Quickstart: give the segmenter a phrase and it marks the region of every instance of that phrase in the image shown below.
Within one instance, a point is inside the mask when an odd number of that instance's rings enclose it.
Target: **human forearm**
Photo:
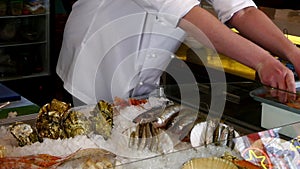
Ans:
[[[231,25],[237,29],[241,35],[254,42],[269,51],[273,54],[280,57],[284,59],[291,60],[294,55],[291,53],[297,49],[288,38],[286,38],[282,32],[263,12],[258,9],[253,7],[249,7],[242,10],[234,14],[232,18],[227,22]]]
[[[179,26],[194,37],[197,40],[203,43],[203,41],[208,41],[202,36],[206,36],[211,44],[207,45],[214,47],[218,52],[230,57],[242,63],[255,69],[258,64],[267,58],[273,57],[267,52],[255,44],[233,32],[226,26],[220,22],[213,16],[209,13],[203,9],[199,7],[195,7],[180,21]]]
[[[275,55],[284,59],[291,61],[295,67],[297,73],[300,75],[300,49],[293,44],[281,31],[265,14],[259,10],[253,7],[249,7],[236,13],[231,19],[228,23],[235,27],[239,31],[241,35],[253,41],[269,51]],[[255,24],[255,27],[251,26]]]

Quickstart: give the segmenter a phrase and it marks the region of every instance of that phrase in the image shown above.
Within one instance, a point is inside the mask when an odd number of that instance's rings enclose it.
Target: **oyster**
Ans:
[[[71,108],[71,104],[68,104],[64,102],[60,101],[56,99],[54,99],[51,101],[50,108],[51,110],[56,111],[57,111],[62,114],[66,112]]]
[[[62,113],[58,112],[60,111],[51,110],[50,107],[51,107],[50,104],[46,104],[40,109],[36,122],[36,128],[40,137],[44,138],[49,138],[53,139],[64,138],[66,137],[65,133],[61,125]]]
[[[106,140],[111,134],[113,122],[113,106],[110,104],[102,100],[99,101],[93,110],[89,112],[90,116],[88,117],[82,112],[71,109],[71,105],[61,101],[54,99],[49,103],[45,105],[40,109],[36,123],[36,127],[38,132],[41,137],[45,137],[53,139],[61,138],[61,139],[73,137],[77,135],[89,134],[92,130],[94,133],[102,135]]]
[[[54,99],[49,103],[45,104],[40,110],[36,121],[36,128],[40,137],[45,138],[43,137],[54,139],[62,138],[66,138],[67,137],[62,125],[61,126],[61,122],[65,113],[71,108],[71,105],[64,102],[62,102],[56,99]]]
[[[90,127],[91,123],[84,113],[75,110],[71,110],[71,104],[68,104],[55,99],[53,99],[49,105],[49,103],[45,105],[40,109],[36,123],[36,127],[40,136],[49,138],[54,139],[62,138],[61,139],[73,137],[80,135],[88,134],[90,131]]]
[[[15,122],[17,123],[13,124],[10,126],[9,127],[11,134],[17,139],[19,146],[22,146],[29,145],[36,142],[42,142],[42,139],[38,136],[37,131],[28,124],[21,122]]]
[[[90,123],[87,118],[83,113],[76,111],[68,111],[65,116],[62,122],[62,125],[67,137],[74,137],[77,135],[81,135],[88,134],[88,133],[90,130]]]
[[[99,134],[103,136],[105,140],[109,138],[110,137],[113,126],[113,105],[103,100],[100,100],[95,107],[93,111],[91,111],[91,115],[92,115],[89,119],[91,122],[91,130],[94,131],[95,134]]]

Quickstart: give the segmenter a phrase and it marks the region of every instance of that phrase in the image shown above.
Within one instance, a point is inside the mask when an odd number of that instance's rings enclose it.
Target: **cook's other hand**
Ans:
[[[260,80],[264,85],[276,88],[277,89],[282,89],[280,90],[275,90],[271,91],[271,95],[274,97],[278,97],[279,101],[284,103],[288,101],[289,100],[294,100],[296,95],[291,93],[295,93],[296,91],[295,81],[293,72],[284,65],[279,61],[275,59],[268,59],[270,60],[265,60],[261,62],[256,66],[256,70],[259,76]],[[290,92],[285,92],[288,91]]]

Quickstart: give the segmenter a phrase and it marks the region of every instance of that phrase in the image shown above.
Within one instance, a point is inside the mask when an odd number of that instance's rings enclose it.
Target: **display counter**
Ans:
[[[58,168],[89,168],[104,165],[108,168],[126,169],[149,168],[195,169],[204,166],[208,168],[221,168],[242,166],[250,168],[262,168],[266,169],[285,168],[299,168],[300,154],[299,150],[300,142],[299,129],[300,123],[294,123],[270,129],[262,128],[260,118],[254,116],[261,116],[261,104],[252,98],[240,98],[239,102],[233,99],[228,99],[221,121],[207,120],[207,110],[211,107],[206,90],[205,83],[198,84],[196,91],[188,84],[182,85],[181,89],[186,88],[184,94],[191,96],[183,101],[178,96],[178,86],[164,86],[164,92],[167,97],[150,97],[146,99],[118,100],[114,103],[115,110],[112,117],[110,113],[109,103],[101,102],[96,105],[88,105],[70,108],[68,104],[53,105],[57,100],[45,105],[38,114],[8,119],[0,123],[0,150],[3,154],[0,159],[3,166],[20,167],[20,165],[43,166]],[[153,126],[160,123],[148,123],[150,116],[142,116],[147,121],[139,120],[140,115],[158,105],[167,103],[181,103],[180,113],[176,115],[167,128],[156,136]],[[16,138],[11,136],[12,128],[16,128],[19,134],[22,129],[21,136],[29,132],[29,126],[23,123],[42,129],[43,141],[30,142],[31,136],[29,140],[22,137],[25,142],[22,146],[18,145]],[[102,124],[102,128],[95,128],[92,133],[84,133],[84,125],[92,123]],[[75,129],[77,135],[53,137],[62,132],[68,133],[68,129]],[[195,92],[199,92],[201,97],[199,105],[194,105],[195,97]],[[59,121],[60,109],[68,109]],[[99,119],[98,111],[106,116],[104,122]],[[186,125],[181,119],[189,120],[192,125]],[[256,84],[248,82],[244,84],[255,88]],[[104,131],[101,129],[110,127],[113,121],[113,127],[109,130]],[[191,116],[196,115],[192,112],[196,112],[197,119],[190,120]],[[88,119],[80,118],[82,112]],[[231,105],[234,101],[236,108]],[[16,121],[23,122],[16,125]],[[42,165],[36,161],[43,161]],[[100,107],[104,105],[105,111]],[[157,149],[152,147],[157,144]],[[79,113],[75,117],[73,113]],[[202,158],[206,161],[204,165]],[[185,112],[183,117],[181,112]],[[29,157],[31,161],[26,161]]]
[[[231,153],[231,154],[246,160],[239,163],[244,163],[246,167],[248,161],[260,167],[251,166],[252,168],[273,169],[282,169],[284,168],[295,169],[300,167],[300,149],[299,151],[300,141],[299,132],[300,123],[295,123],[289,125],[250,134],[240,137],[232,139],[236,146],[232,149],[228,149],[228,147],[215,146],[221,143],[214,143],[209,145],[186,149],[171,153],[141,160],[136,161],[136,162],[118,166],[115,168],[126,169],[149,168],[164,169],[168,168],[177,169],[182,169],[213,168],[226,168],[229,166],[225,164],[220,164],[221,166],[217,166],[218,161],[214,160],[215,164],[205,163],[206,162],[201,163],[196,160],[203,158],[208,162],[210,157],[223,157],[227,153]],[[294,135],[281,135],[280,130],[294,130]],[[250,164],[247,168],[251,168]]]

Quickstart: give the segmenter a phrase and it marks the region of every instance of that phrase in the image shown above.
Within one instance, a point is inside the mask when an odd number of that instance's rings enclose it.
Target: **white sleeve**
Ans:
[[[215,10],[217,14],[220,21],[224,23],[230,19],[234,14],[235,13],[244,8],[252,6],[255,7],[257,7],[255,3],[251,0],[207,0],[207,2],[211,4]]]
[[[200,4],[199,0],[133,0],[145,9],[150,12],[155,12],[157,15],[158,19],[168,23],[172,25],[173,26],[177,26],[178,23],[180,18],[181,18],[185,15],[195,6]]]

